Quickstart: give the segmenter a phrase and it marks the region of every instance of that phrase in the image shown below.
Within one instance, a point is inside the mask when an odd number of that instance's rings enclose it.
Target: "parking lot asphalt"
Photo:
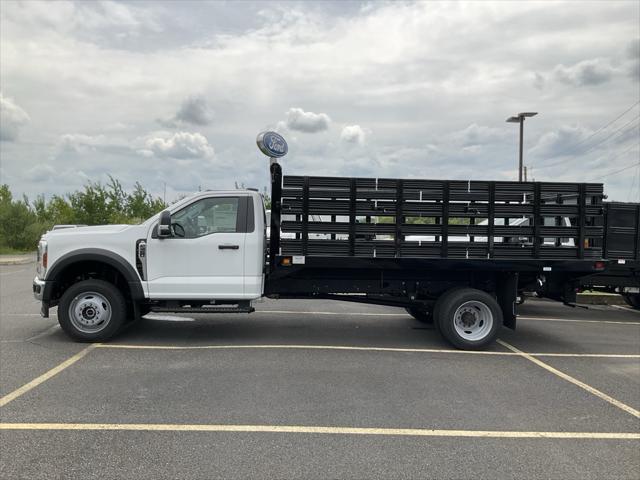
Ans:
[[[640,312],[607,306],[573,307],[532,299],[519,308],[518,329],[501,331],[500,342],[482,354],[456,351],[431,328],[417,322],[400,309],[328,301],[263,301],[252,315],[151,316],[130,327],[111,342],[94,347],[69,341],[57,325],[56,316],[43,320],[30,291],[34,265],[0,266],[0,478],[421,478],[639,478],[640,467]]]

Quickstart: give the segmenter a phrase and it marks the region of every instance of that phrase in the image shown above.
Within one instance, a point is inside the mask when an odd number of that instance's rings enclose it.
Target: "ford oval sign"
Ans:
[[[267,156],[273,158],[277,158],[282,157],[288,153],[288,146],[285,140],[282,136],[275,132],[267,131],[259,134],[257,138],[257,144],[261,152]]]

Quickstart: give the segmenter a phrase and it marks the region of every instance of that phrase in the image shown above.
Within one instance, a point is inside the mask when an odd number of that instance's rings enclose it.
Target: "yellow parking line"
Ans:
[[[182,346],[172,345],[141,345],[119,344],[99,344],[97,348],[116,349],[171,350],[222,350],[245,349],[267,349],[332,350],[359,351],[390,352],[425,353],[464,354],[498,356],[519,356],[520,353],[500,351],[469,351],[453,349],[433,349],[411,348],[377,347],[342,346],[322,345],[186,345]],[[640,354],[609,354],[587,353],[531,353],[532,356],[549,357],[577,357],[600,358],[617,358],[640,359]]]
[[[125,431],[160,431],[183,432],[232,432],[255,433],[294,433],[317,434],[360,435],[439,437],[516,438],[579,439],[601,439],[634,440],[640,439],[640,433],[622,432],[573,432],[551,431],[496,431],[474,430],[455,430],[408,428],[329,427],[325,426],[269,425],[232,425],[200,424],[129,424],[107,423],[0,423],[0,430],[60,430]]]
[[[89,353],[93,349],[100,345],[98,344],[91,344],[79,352],[55,367],[26,384],[10,393],[0,398],[0,407],[2,407],[58,374],[81,359]]]
[[[575,378],[545,363],[531,355],[516,348],[508,343],[498,339],[497,342],[507,348],[548,371],[565,380],[577,386],[598,397],[616,407],[640,419],[640,412],[632,407]]]

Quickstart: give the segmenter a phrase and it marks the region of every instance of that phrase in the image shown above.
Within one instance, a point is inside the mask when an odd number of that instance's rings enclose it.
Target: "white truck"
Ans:
[[[49,306],[57,304],[59,322],[66,333],[76,340],[104,340],[116,333],[126,320],[148,312],[152,300],[168,308],[187,299],[191,306],[205,309],[204,305],[215,305],[216,311],[250,311],[249,302],[262,297],[264,285],[265,220],[262,196],[258,192],[247,190],[200,192],[184,199],[139,225],[121,225],[95,226],[53,230],[43,236],[38,246],[37,275],[32,285],[36,298],[43,301],[43,315],[47,315]]]
[[[107,341],[126,324],[150,312],[223,313],[252,313],[252,302],[262,297],[279,298],[329,299],[403,307],[419,321],[433,322],[444,338],[460,349],[481,349],[492,343],[502,326],[515,328],[518,291],[535,289],[540,295],[572,304],[581,278],[605,270],[606,262],[602,260],[602,184],[474,181],[283,176],[279,163],[271,161],[272,209],[268,226],[262,196],[254,190],[203,191],[184,199],[138,225],[89,226],[52,230],[43,236],[38,247],[37,274],[32,284],[35,297],[42,302],[42,316],[48,316],[50,307],[58,306],[58,323],[71,338],[80,341]],[[271,132],[272,156],[282,156],[288,148]],[[382,224],[371,220],[381,216],[391,220]]]

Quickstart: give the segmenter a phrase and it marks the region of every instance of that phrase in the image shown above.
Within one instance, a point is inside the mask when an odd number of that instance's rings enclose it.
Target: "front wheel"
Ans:
[[[503,322],[503,317],[501,309],[494,297],[484,291],[468,288],[453,289],[441,296],[437,303],[435,310],[436,316],[435,321],[439,324],[439,329],[445,339],[458,348],[466,350],[480,350],[491,344],[495,339]]]
[[[127,305],[124,297],[118,288],[112,284],[101,280],[92,279],[79,282],[68,288],[61,297],[58,308],[58,319],[61,327],[73,340],[87,342],[98,342],[107,340],[117,333],[125,321],[127,314]]]

